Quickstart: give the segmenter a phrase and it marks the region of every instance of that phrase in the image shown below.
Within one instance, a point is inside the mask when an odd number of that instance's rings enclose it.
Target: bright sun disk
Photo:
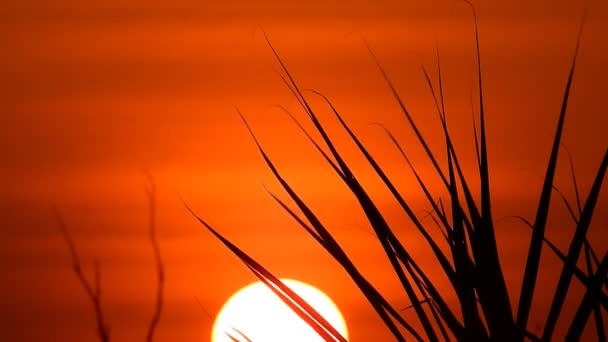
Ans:
[[[297,342],[323,342],[322,338],[306,323],[300,318],[268,288],[260,281],[243,288],[234,294],[224,305],[216,318],[212,332],[212,342],[233,342],[226,333],[230,334],[236,338],[246,341],[239,333],[239,331],[253,341],[276,342],[292,341]],[[317,288],[299,281],[288,279],[281,279],[286,285],[306,301],[346,338],[348,338],[348,334],[345,320],[337,307],[329,297]]]

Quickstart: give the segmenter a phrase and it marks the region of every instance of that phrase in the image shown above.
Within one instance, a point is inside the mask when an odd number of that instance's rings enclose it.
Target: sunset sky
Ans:
[[[0,100],[3,107],[0,119],[0,306],[0,341],[92,341],[96,340],[93,310],[71,269],[70,255],[50,208],[59,207],[75,239],[90,277],[95,258],[102,264],[103,305],[114,341],[143,341],[154,303],[155,275],[152,250],[147,238],[147,209],[144,169],[154,175],[158,190],[158,234],[166,271],[166,299],[158,333],[158,341],[208,341],[214,317],[232,293],[256,280],[233,255],[197,223],[184,207],[181,197],[202,217],[279,276],[301,280],[322,289],[343,311],[353,342],[393,340],[345,272],[270,199],[263,186],[288,199],[265,165],[236,112],[238,106],[285,177],[309,203],[372,282],[399,308],[410,305],[353,197],[277,104],[290,109],[311,132],[312,126],[280,78],[278,64],[263,36],[264,30],[302,88],[318,90],[328,96],[420,214],[430,209],[402,158],[381,129],[370,123],[381,122],[394,132],[427,182],[436,186],[437,179],[366,48],[368,42],[392,78],[416,121],[444,161],[444,148],[439,123],[420,65],[424,65],[436,77],[435,45],[439,47],[444,77],[448,122],[467,172],[475,176],[472,112],[478,113],[476,94],[474,27],[470,9],[460,1],[383,0],[319,1],[231,0],[225,1],[93,0],[85,2],[24,0],[3,5],[0,11]],[[533,219],[583,11],[580,1],[477,1],[495,219],[517,214]],[[563,142],[573,155],[580,188],[585,197],[607,145],[608,1],[589,0]],[[312,104],[407,247],[431,274],[437,265],[420,236],[344,134],[324,103],[310,94]],[[496,224],[501,258],[515,306],[530,235],[528,227],[508,218]],[[605,184],[589,235],[601,256],[608,246],[608,205]],[[564,249],[573,229],[564,207],[555,196],[547,235]],[[566,153],[561,153],[556,185],[574,199]],[[547,279],[554,282],[556,259],[544,249]],[[538,295],[532,313],[547,310],[547,299]]]

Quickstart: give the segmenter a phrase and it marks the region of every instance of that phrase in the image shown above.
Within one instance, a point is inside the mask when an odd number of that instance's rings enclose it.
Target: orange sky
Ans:
[[[309,1],[235,0],[212,3],[204,1],[90,1],[86,5],[65,1],[19,1],[0,9],[1,73],[0,204],[0,341],[38,341],[95,340],[94,319],[86,298],[70,268],[69,254],[49,209],[53,203],[61,208],[88,266],[98,257],[103,267],[104,304],[115,341],[133,341],[143,337],[153,304],[154,276],[152,253],[146,239],[146,202],[141,168],[150,169],[157,179],[159,191],[158,229],[167,273],[166,307],[158,331],[160,341],[207,341],[212,322],[195,300],[195,296],[213,316],[234,291],[255,280],[236,259],[194,221],[181,204],[180,195],[202,216],[281,277],[297,278],[323,289],[344,312],[354,342],[391,338],[343,271],[270,200],[261,185],[262,181],[286,198],[268,171],[233,108],[237,105],[248,118],[265,147],[290,180],[325,221],[365,273],[399,307],[408,305],[379,248],[350,194],[275,104],[286,105],[301,119],[306,118],[274,70],[278,67],[258,27],[263,27],[303,88],[312,88],[327,94],[407,195],[417,212],[428,209],[422,198],[402,160],[381,131],[369,122],[382,122],[393,129],[423,173],[430,168],[360,38],[367,39],[391,75],[416,119],[435,147],[442,151],[439,124],[419,66],[423,63],[435,73],[434,47],[437,38],[444,68],[448,119],[466,168],[472,171],[473,156],[470,93],[475,78],[473,28],[469,10],[458,1]],[[481,49],[487,105],[490,158],[496,217],[519,214],[533,216],[583,8],[578,1],[520,1],[486,2],[479,5]],[[608,5],[600,1],[588,1],[588,13],[563,141],[573,154],[581,188],[586,193],[606,145],[605,80],[608,76]],[[392,223],[423,265],[434,267],[428,250],[366,166],[360,175]],[[528,228],[505,220],[497,226],[502,259],[509,284],[518,292],[523,261],[518,254],[528,246]],[[351,161],[360,167],[363,163],[320,101],[311,100]],[[590,235],[598,241],[598,252],[606,251],[608,238],[595,228],[608,225],[607,197],[604,190]],[[548,234],[564,246],[570,227],[563,227],[565,208],[557,203]],[[556,184],[572,196],[566,158],[562,158]],[[543,298],[538,298],[537,311],[543,312]]]

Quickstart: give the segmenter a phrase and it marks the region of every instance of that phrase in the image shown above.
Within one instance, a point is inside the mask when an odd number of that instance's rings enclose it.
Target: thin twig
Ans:
[[[82,263],[74,241],[60,212],[55,207],[54,213],[61,232],[70,252],[73,264],[72,268],[91,303],[93,307],[97,325],[97,333],[100,341],[105,342],[110,342],[109,326],[105,323],[101,302],[101,268],[99,262],[95,259],[94,266],[94,282],[92,286],[87,279],[82,269]]]
[[[149,325],[146,338],[146,342],[153,342],[155,332],[161,317],[164,299],[164,289],[165,275],[164,266],[156,233],[156,186],[153,178],[150,174],[146,172],[146,176],[148,183],[146,190],[149,207],[149,238],[153,251],[156,264],[157,280],[156,302],[152,318]]]

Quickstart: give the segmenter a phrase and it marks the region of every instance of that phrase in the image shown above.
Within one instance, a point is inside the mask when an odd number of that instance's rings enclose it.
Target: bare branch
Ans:
[[[94,282],[93,287],[88,281],[82,270],[82,263],[74,241],[60,212],[54,207],[54,213],[61,232],[65,241],[68,246],[71,255],[73,266],[73,270],[81,284],[94,309],[97,326],[97,333],[100,341],[105,342],[110,342],[109,328],[105,322],[103,312],[101,305],[101,270],[99,262],[96,259],[94,266]]]
[[[156,265],[157,281],[157,287],[155,307],[152,318],[149,325],[146,337],[146,342],[152,342],[159,322],[160,321],[164,300],[164,289],[165,275],[164,266],[156,233],[156,186],[152,175],[146,172],[145,174],[148,182],[146,190],[149,208],[149,229],[148,234],[153,251]]]

